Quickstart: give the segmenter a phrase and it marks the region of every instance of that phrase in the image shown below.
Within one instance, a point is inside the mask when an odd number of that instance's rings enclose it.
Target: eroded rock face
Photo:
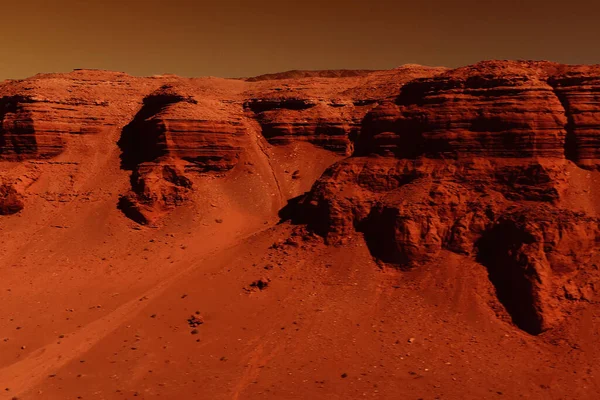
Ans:
[[[11,96],[0,99],[0,117],[1,121],[0,136],[0,156],[4,159],[45,158],[57,155],[62,151],[63,143],[62,139],[57,135],[52,133],[42,134],[36,131],[33,114],[36,108],[34,101],[30,98],[18,96]]]
[[[60,154],[64,149],[65,142],[64,135],[98,134],[111,127],[112,123],[104,117],[102,109],[106,104],[100,102],[77,99],[58,100],[36,96],[8,96],[0,98],[0,158],[6,160],[38,159],[49,158]]]
[[[516,325],[529,333],[538,334],[559,322],[570,309],[573,301],[594,301],[600,280],[597,269],[598,258],[596,254],[599,245],[598,220],[582,214],[550,207],[533,206],[510,208],[489,227],[485,230],[476,243],[477,260],[488,268],[490,279],[495,286],[498,298],[503,303]]]
[[[598,289],[598,212],[586,213],[564,200],[564,194],[570,191],[569,178],[573,168],[596,166],[595,141],[600,132],[594,124],[600,116],[595,90],[600,68],[574,69],[549,63],[507,62],[486,62],[406,83],[395,99],[380,104],[365,117],[354,156],[329,168],[300,203],[305,222],[332,243],[342,243],[351,232],[362,232],[373,255],[382,261],[404,268],[414,268],[437,259],[443,250],[473,257],[486,267],[499,299],[518,326],[531,333],[537,334],[559,322],[577,300],[592,301]]]
[[[124,127],[119,143],[122,153],[121,159],[123,167],[132,170],[132,192],[121,198],[120,207],[126,215],[140,223],[151,223],[168,210],[184,202],[187,192],[191,187],[191,181],[185,173],[196,172],[228,171],[238,163],[241,154],[246,132],[241,110],[234,110],[235,106],[216,99],[197,99],[188,87],[166,85],[144,98],[143,105],[131,122]]]
[[[558,206],[568,172],[568,161],[544,161],[521,164],[501,160],[496,162],[485,161],[477,162],[428,160],[423,158],[414,160],[372,157],[359,157],[336,164],[320,179],[303,202],[301,213],[309,218],[305,221],[332,244],[341,243],[354,231],[362,232],[373,256],[382,261],[403,268],[416,268],[426,263],[438,260],[443,250],[475,258],[487,268],[499,298],[517,325],[528,332],[537,334],[559,322],[576,300],[593,301],[598,289],[600,240],[597,217]],[[515,180],[516,171],[521,172]]]
[[[389,71],[296,71],[244,80],[186,79],[170,76],[135,78],[119,73],[79,71],[5,83],[0,88],[0,160],[7,163],[63,157],[74,143],[86,147],[74,138],[96,136],[110,154],[118,142],[123,168],[131,171],[131,191],[123,193],[118,208],[139,223],[151,223],[191,197],[196,173],[224,177],[244,160],[247,167],[260,158],[262,178],[257,180],[270,197],[278,197],[270,189],[279,188],[270,146],[280,146],[280,157],[297,157],[295,142],[349,157],[329,168],[297,205],[296,214],[331,243],[343,243],[350,234],[361,232],[375,258],[402,268],[417,268],[449,251],[477,260],[486,267],[500,301],[518,326],[534,335],[555,325],[580,301],[595,301],[598,289],[598,219],[600,208],[592,193],[574,186],[574,176],[593,186],[597,180],[600,146],[600,66],[568,66],[545,62],[519,62],[491,61],[453,70],[408,66]],[[0,185],[0,214],[14,213],[23,207],[22,189]],[[294,166],[290,179],[296,179],[304,173]],[[75,158],[74,163],[85,169],[85,157]]]
[[[563,157],[567,119],[565,111],[552,86],[547,82],[549,75],[543,64],[509,63],[483,63],[473,67],[459,68],[432,78],[414,80],[405,85],[396,99],[375,109],[366,119],[361,142],[364,147],[357,150],[365,154],[390,152],[400,157],[416,157],[421,155],[431,158],[510,157],[522,158],[535,157]]]
[[[101,152],[112,155],[115,142],[121,150],[121,167],[134,173],[133,179],[163,166],[177,167],[184,174],[222,174],[235,168],[243,155],[250,166],[257,157],[267,158],[269,144],[276,146],[292,144],[277,154],[281,157],[286,151],[292,158],[309,143],[333,152],[331,159],[352,153],[355,138],[359,132],[364,115],[381,100],[394,95],[394,91],[412,78],[436,75],[445,69],[414,66],[408,66],[389,71],[299,71],[245,80],[232,80],[212,78],[185,79],[170,75],[137,78],[116,72],[88,70],[77,70],[67,74],[43,74],[24,80],[4,82],[0,87],[0,161],[17,162],[28,160],[36,162],[84,164],[99,145],[106,147]],[[287,163],[297,171],[305,160]],[[270,161],[262,159],[259,164],[268,165]]]
[[[175,162],[167,164],[147,164],[139,166],[132,174],[131,179],[132,191],[121,197],[118,206],[126,216],[141,224],[150,224],[155,222],[169,210],[184,203],[193,185],[191,181],[184,172],[182,167]]]
[[[224,102],[214,99],[197,99],[185,89],[181,89],[171,86],[164,86],[144,99],[143,105],[131,123],[124,128],[119,144],[123,151],[122,158],[124,165],[131,168],[143,163],[161,163],[166,157],[184,160],[190,163],[190,168],[200,171],[217,170],[229,170],[238,162],[245,128],[241,116],[241,109],[237,111]]]
[[[0,160],[16,161],[23,160],[48,159],[63,153],[71,137],[81,135],[102,135],[116,129],[120,117],[126,115],[129,103],[146,90],[137,79],[120,73],[88,71],[75,71],[69,74],[47,74],[20,81],[7,81],[0,88]]]
[[[238,93],[229,91],[221,92],[210,86],[210,81],[199,85],[193,82],[174,82],[161,87],[144,98],[142,106],[129,123],[124,127],[119,143],[122,153],[122,166],[138,175],[155,170],[153,166],[177,164],[182,174],[199,173],[226,172],[237,166],[242,155],[252,159],[250,152],[262,147],[261,140],[278,147],[304,141],[339,154],[351,154],[365,114],[377,104],[379,97],[390,97],[389,87],[381,82],[393,78],[397,86],[416,76],[429,76],[439,73],[441,69],[411,66],[390,72],[357,73],[321,74],[313,78],[311,74],[298,74],[275,76],[267,79],[249,80],[245,83],[237,82]],[[133,210],[143,214],[149,212],[149,203],[131,201],[137,196],[147,196],[137,193],[125,197],[122,209]],[[378,88],[378,92],[367,91],[367,97],[363,86],[369,84]],[[317,85],[312,85],[312,78],[319,81]],[[159,207],[167,207],[167,202]]]
[[[263,136],[272,144],[287,144],[297,141],[306,141],[329,150],[348,155],[353,151],[353,139],[357,136],[362,118],[367,110],[360,106],[356,106],[351,102],[328,102],[311,99],[283,99],[254,99],[246,103],[246,108],[253,112],[262,129]]]
[[[389,71],[313,71],[305,72],[297,71],[260,77],[249,80],[256,83],[257,87],[248,90],[246,94],[249,98],[245,103],[245,108],[250,112],[250,117],[257,120],[261,127],[263,136],[272,144],[283,145],[299,141],[304,141],[340,154],[349,155],[354,151],[354,143],[360,131],[366,113],[383,101],[396,95],[395,90],[415,78],[436,76],[446,69],[410,65]]]
[[[584,168],[594,169],[598,168],[600,136],[600,115],[597,111],[600,107],[600,74],[597,67],[571,67],[561,74],[551,77],[549,81],[565,109],[568,122],[566,126],[567,134],[565,141],[565,151],[566,157]]]

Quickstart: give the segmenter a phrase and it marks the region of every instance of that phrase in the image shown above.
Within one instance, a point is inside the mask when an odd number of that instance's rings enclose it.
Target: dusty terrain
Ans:
[[[600,201],[600,66],[567,66],[552,63],[493,61],[453,70],[409,65],[388,71],[292,71],[247,79],[183,78],[168,75],[139,78],[116,72],[79,70],[66,74],[45,74],[0,85],[0,399],[358,399],[597,399],[600,395],[599,219]]]

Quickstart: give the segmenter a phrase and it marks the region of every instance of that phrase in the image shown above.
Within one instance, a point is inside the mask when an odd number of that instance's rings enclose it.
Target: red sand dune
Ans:
[[[600,395],[599,315],[600,249],[600,66],[569,66],[546,62],[491,61],[452,70],[409,65],[388,71],[293,71],[247,79],[183,78],[169,75],[139,78],[116,72],[79,70],[66,74],[45,74],[0,85],[0,399],[306,399],[502,399],[597,399]]]

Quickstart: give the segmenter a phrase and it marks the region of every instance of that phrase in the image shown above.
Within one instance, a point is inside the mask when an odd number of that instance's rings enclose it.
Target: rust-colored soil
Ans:
[[[596,399],[600,397],[599,217],[600,185],[600,67],[521,62],[486,62],[455,70],[410,65],[389,71],[294,71],[243,80],[162,76],[141,79],[106,71],[77,71],[1,83],[0,93],[0,399],[506,399]]]

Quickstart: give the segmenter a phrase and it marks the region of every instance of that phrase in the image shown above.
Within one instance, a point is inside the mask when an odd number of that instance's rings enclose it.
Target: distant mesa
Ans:
[[[268,80],[295,79],[310,78],[337,78],[360,77],[379,71],[377,70],[370,70],[360,69],[358,70],[342,69],[340,70],[293,70],[277,73],[265,74],[245,79],[249,82],[254,82]]]

